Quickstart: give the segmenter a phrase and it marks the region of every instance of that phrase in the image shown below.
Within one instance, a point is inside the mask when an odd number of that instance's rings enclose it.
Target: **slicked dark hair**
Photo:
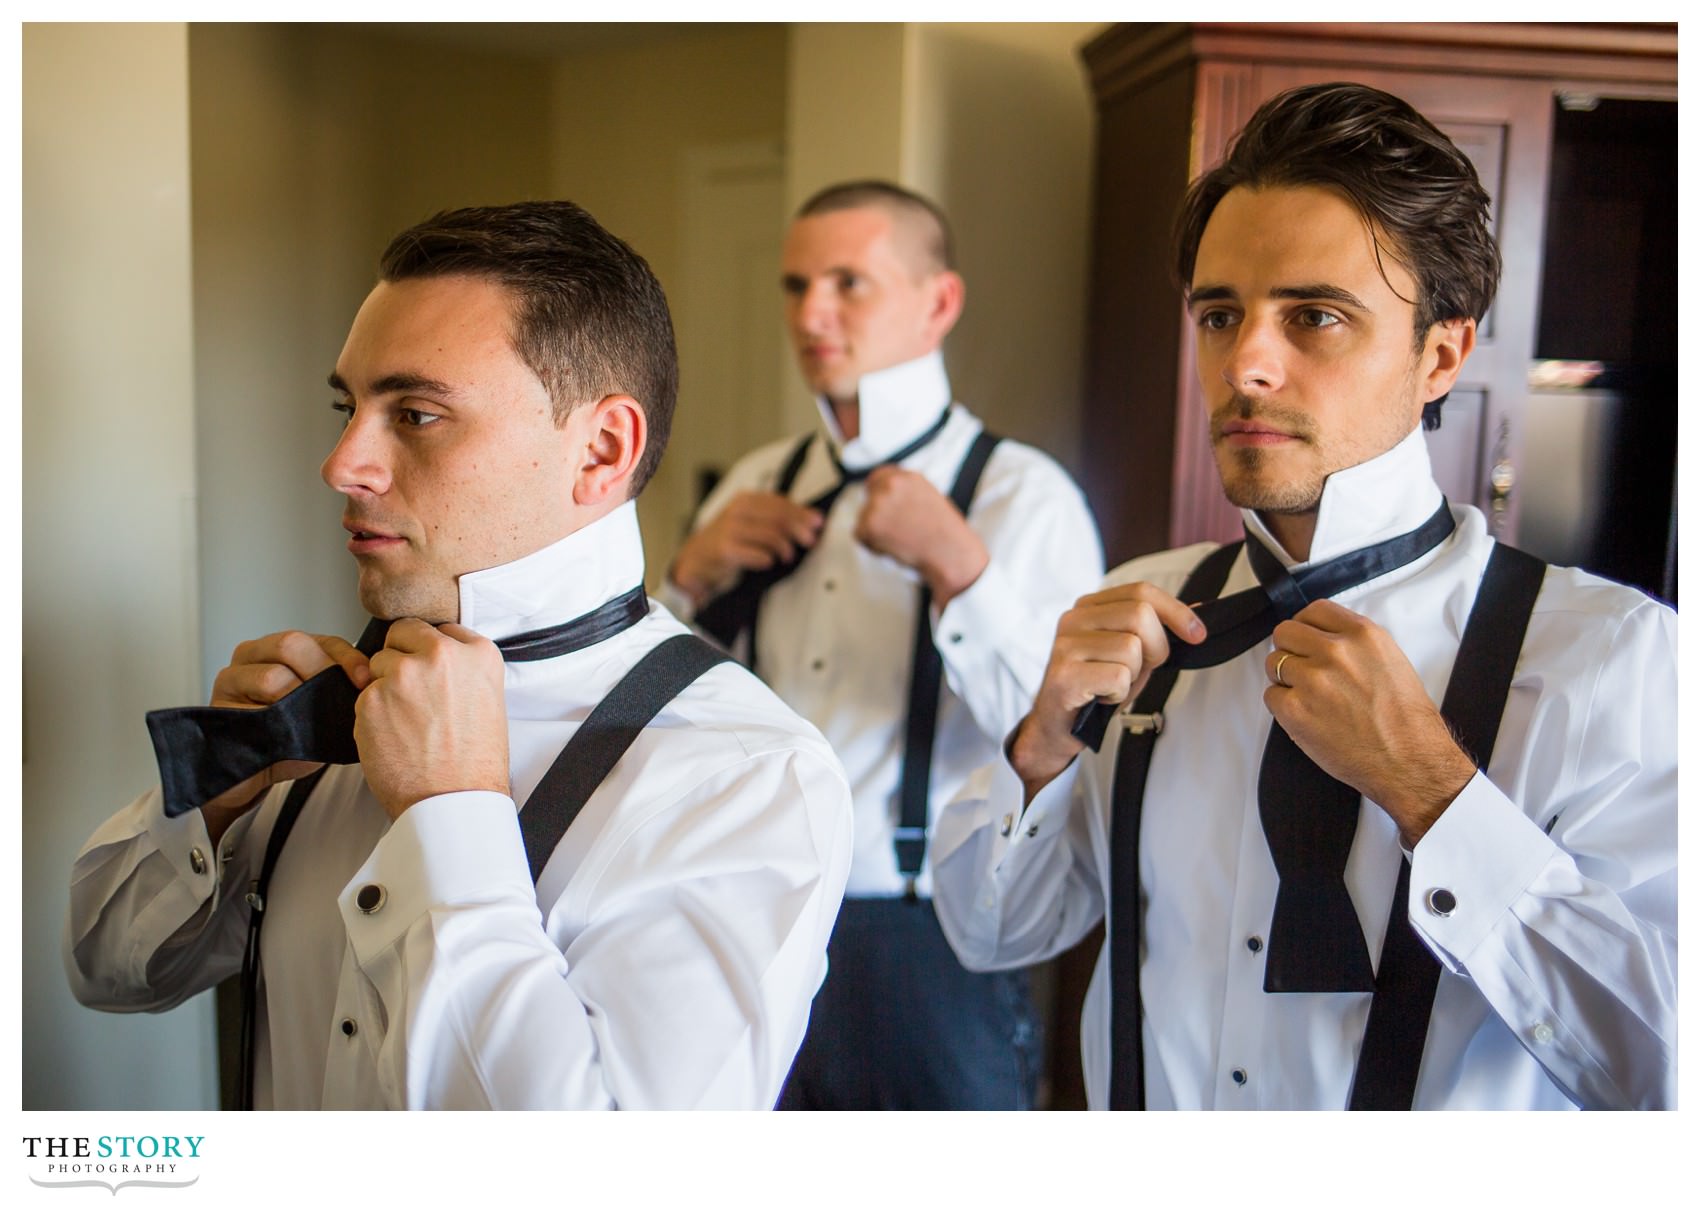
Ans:
[[[510,339],[516,354],[541,380],[552,399],[555,423],[560,426],[576,406],[617,394],[631,395],[644,410],[648,433],[647,446],[631,479],[630,495],[635,498],[653,475],[667,443],[678,390],[678,362],[669,311],[661,286],[642,257],[596,222],[589,213],[569,201],[533,201],[493,207],[471,207],[441,212],[396,236],[380,258],[380,279],[387,282],[462,275],[486,279],[510,290],[517,300]]]
[[[953,239],[947,217],[939,206],[920,194],[885,180],[865,179],[834,184],[820,190],[803,203],[795,217],[799,219],[812,215],[877,206],[913,222],[921,237],[923,250],[931,263],[930,271],[955,270]]]
[[[1406,102],[1386,92],[1359,84],[1338,82],[1294,88],[1263,103],[1235,138],[1223,162],[1197,179],[1186,193],[1176,227],[1176,272],[1183,289],[1190,289],[1200,240],[1217,203],[1235,187],[1321,187],[1341,195],[1368,222],[1379,260],[1384,251],[1416,279],[1415,338],[1420,351],[1433,324],[1462,319],[1482,320],[1493,300],[1500,278],[1501,258],[1489,224],[1490,200],[1470,160],[1444,134]],[[1438,429],[1444,395],[1424,406],[1423,427]]]

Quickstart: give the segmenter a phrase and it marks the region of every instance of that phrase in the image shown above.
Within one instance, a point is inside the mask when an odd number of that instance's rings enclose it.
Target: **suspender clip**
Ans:
[[[245,896],[246,903],[257,913],[264,913],[264,900],[259,891],[259,879],[251,880],[250,889]]]
[[[893,830],[895,843],[900,849],[905,843],[924,846],[926,839],[926,830],[924,826],[912,826],[896,825]],[[914,902],[918,900],[917,885],[919,871],[899,871],[905,882],[904,900]],[[910,859],[905,857],[899,848],[899,861],[901,866],[906,866]],[[920,861],[920,854],[909,856],[918,865]]]
[[[1147,733],[1160,734],[1163,728],[1164,718],[1160,711],[1150,713],[1126,713],[1121,717],[1123,726],[1129,734],[1140,735]]]

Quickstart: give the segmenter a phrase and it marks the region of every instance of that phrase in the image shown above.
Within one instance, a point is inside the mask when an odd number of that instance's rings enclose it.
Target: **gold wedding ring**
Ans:
[[[1291,685],[1284,680],[1282,672],[1284,663],[1292,654],[1283,650],[1277,660],[1274,669],[1274,684],[1291,689]]]

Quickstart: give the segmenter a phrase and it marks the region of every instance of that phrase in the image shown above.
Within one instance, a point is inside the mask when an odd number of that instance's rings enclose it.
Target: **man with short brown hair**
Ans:
[[[634,497],[661,456],[678,377],[666,299],[644,260],[571,202],[535,202],[441,213],[394,239],[329,378],[345,427],[321,473],[340,496],[363,607],[375,617],[360,643],[288,630],[241,644],[214,681],[211,707],[151,713],[163,782],[103,824],[75,860],[65,959],[75,996],[97,1009],[164,1011],[241,971],[247,998],[243,1105],[261,1108],[770,1108],[802,1037],[849,864],[850,804],[842,769],[820,736],[746,672],[724,662],[646,596]]]

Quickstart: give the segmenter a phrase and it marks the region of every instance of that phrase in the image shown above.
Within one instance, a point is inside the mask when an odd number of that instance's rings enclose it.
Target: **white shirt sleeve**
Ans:
[[[545,919],[540,915],[511,799],[492,793],[458,793],[421,801],[399,818],[340,897],[342,914],[368,1001],[365,1022],[381,1025],[376,1057],[384,1099],[397,1108],[753,1108],[773,1105],[805,1027],[808,1002],[823,973],[822,954],[847,876],[850,820],[848,788],[832,763],[802,750],[747,757],[692,783],[675,802],[658,804],[581,876]]]
[[[991,560],[977,581],[935,613],[934,641],[941,654],[949,689],[964,702],[983,735],[996,741],[1006,736],[1029,710],[1043,677],[1060,617],[1081,596],[1095,590],[1103,578],[1102,554],[1095,524],[1078,488],[1054,463],[1036,451],[1005,443],[995,451],[970,511],[969,522],[987,547]]]
[[[935,828],[933,847],[934,907],[946,935],[965,967],[980,971],[1026,966],[1054,957],[1075,944],[1104,916],[1104,903],[1090,839],[1094,824],[1077,798],[1082,763],[1076,762],[1041,790],[1023,812],[1024,786],[1002,756],[974,774],[959,796],[942,810]]]
[[[1585,1108],[1672,1107],[1675,1103],[1677,854],[1675,849],[1677,765],[1675,725],[1669,707],[1676,702],[1674,615],[1648,601],[1602,637],[1571,634],[1570,642],[1598,665],[1593,683],[1550,701],[1557,708],[1534,718],[1514,800],[1479,773],[1415,847],[1409,908],[1413,926],[1450,971],[1469,979],[1554,1082]]]
[[[246,812],[226,829],[216,855],[200,811],[192,811],[171,819],[165,816],[157,786],[104,822],[74,859],[63,949],[66,972],[74,995],[81,1003],[103,1011],[167,1011],[240,970],[246,935],[246,914],[243,899],[250,877],[248,836],[260,809]]]

